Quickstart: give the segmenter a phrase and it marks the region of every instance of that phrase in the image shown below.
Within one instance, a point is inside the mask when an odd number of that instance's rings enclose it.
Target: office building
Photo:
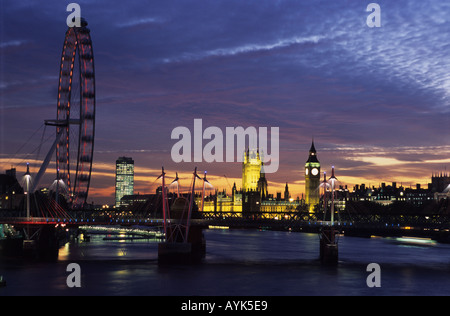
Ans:
[[[115,204],[116,208],[121,207],[121,200],[123,196],[128,195],[134,195],[134,162],[132,158],[126,157],[119,157],[116,161],[116,167],[115,190]]]

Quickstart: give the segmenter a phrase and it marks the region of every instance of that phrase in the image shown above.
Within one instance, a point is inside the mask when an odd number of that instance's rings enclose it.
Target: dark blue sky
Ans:
[[[381,182],[428,183],[432,171],[444,171],[450,164],[450,32],[450,3],[443,1],[375,1],[381,6],[381,28],[369,28],[366,24],[368,1],[358,0],[323,1],[247,0],[177,0],[169,1],[78,1],[91,30],[95,58],[97,102],[96,138],[91,198],[109,202],[113,195],[115,159],[124,155],[133,157],[136,165],[136,191],[143,193],[154,189],[153,180],[162,164],[172,173],[190,174],[195,164],[202,170],[206,169],[218,187],[229,187],[220,177],[224,174],[240,186],[241,165],[237,163],[173,163],[169,152],[175,142],[169,137],[176,126],[185,126],[193,130],[193,118],[202,118],[204,127],[216,126],[224,130],[228,126],[280,127],[280,169],[268,177],[271,192],[280,191],[288,181],[295,197],[303,192],[303,168],[313,136],[323,170],[329,170],[333,164],[342,183],[351,186],[357,183],[377,185]],[[14,165],[22,171],[24,155],[39,145],[41,134],[34,137],[20,153],[15,153],[44,121],[55,116],[59,63],[66,27],[66,5],[72,1],[1,1],[0,8],[0,166],[4,169]],[[48,150],[42,147],[41,156]]]

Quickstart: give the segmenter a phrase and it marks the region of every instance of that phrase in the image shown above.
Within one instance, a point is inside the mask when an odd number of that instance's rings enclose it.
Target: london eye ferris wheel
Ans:
[[[86,203],[91,179],[94,146],[96,101],[95,94],[95,80],[94,59],[91,36],[85,20],[81,19],[81,27],[69,27],[66,33],[61,56],[57,102],[56,120],[46,120],[44,124],[56,127],[56,139],[51,149],[38,174],[37,180],[42,176],[51,155],[56,151],[56,183],[63,182],[68,199],[73,208],[80,208]]]

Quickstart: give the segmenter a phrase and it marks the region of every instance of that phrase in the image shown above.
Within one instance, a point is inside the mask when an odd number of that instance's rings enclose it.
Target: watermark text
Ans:
[[[194,119],[193,134],[189,128],[184,126],[180,126],[173,129],[171,135],[171,139],[179,140],[173,146],[171,152],[171,157],[174,162],[218,162],[243,162],[245,150],[247,148],[258,148],[265,173],[274,173],[278,170],[279,164],[279,127],[270,127],[270,151],[269,153],[268,134],[268,127],[262,127],[256,128],[251,126],[244,129],[243,127],[226,127],[224,136],[223,130],[213,125],[203,130],[203,123],[202,119]],[[203,140],[209,140],[204,146],[203,145]],[[192,147],[193,149],[193,158],[192,155]]]

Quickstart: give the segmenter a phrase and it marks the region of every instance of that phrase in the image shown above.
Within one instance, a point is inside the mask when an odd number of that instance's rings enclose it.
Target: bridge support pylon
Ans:
[[[33,236],[28,236],[23,242],[23,253],[24,257],[32,258],[45,261],[56,261],[58,257],[60,242],[64,239],[62,235],[64,234],[61,230],[51,225],[45,225],[39,226],[37,225],[31,229]]]
[[[191,227],[188,240],[187,242],[179,241],[168,241],[162,242],[158,244],[158,264],[193,264],[200,263],[204,257],[206,252],[206,243],[204,238],[202,229],[199,227]]]
[[[205,254],[206,244],[201,227],[191,227],[190,219],[193,213],[198,213],[198,210],[194,211],[195,185],[196,178],[202,179],[196,174],[197,168],[195,168],[191,193],[189,199],[182,196],[176,198],[170,209],[166,197],[165,175],[164,168],[162,168],[162,196],[164,223],[165,242],[158,244],[158,264],[184,264],[197,263],[201,261]]]
[[[337,265],[338,261],[338,244],[336,240],[336,234],[339,232],[333,227],[325,227],[321,230],[320,235],[320,259],[323,264],[330,265]]]

